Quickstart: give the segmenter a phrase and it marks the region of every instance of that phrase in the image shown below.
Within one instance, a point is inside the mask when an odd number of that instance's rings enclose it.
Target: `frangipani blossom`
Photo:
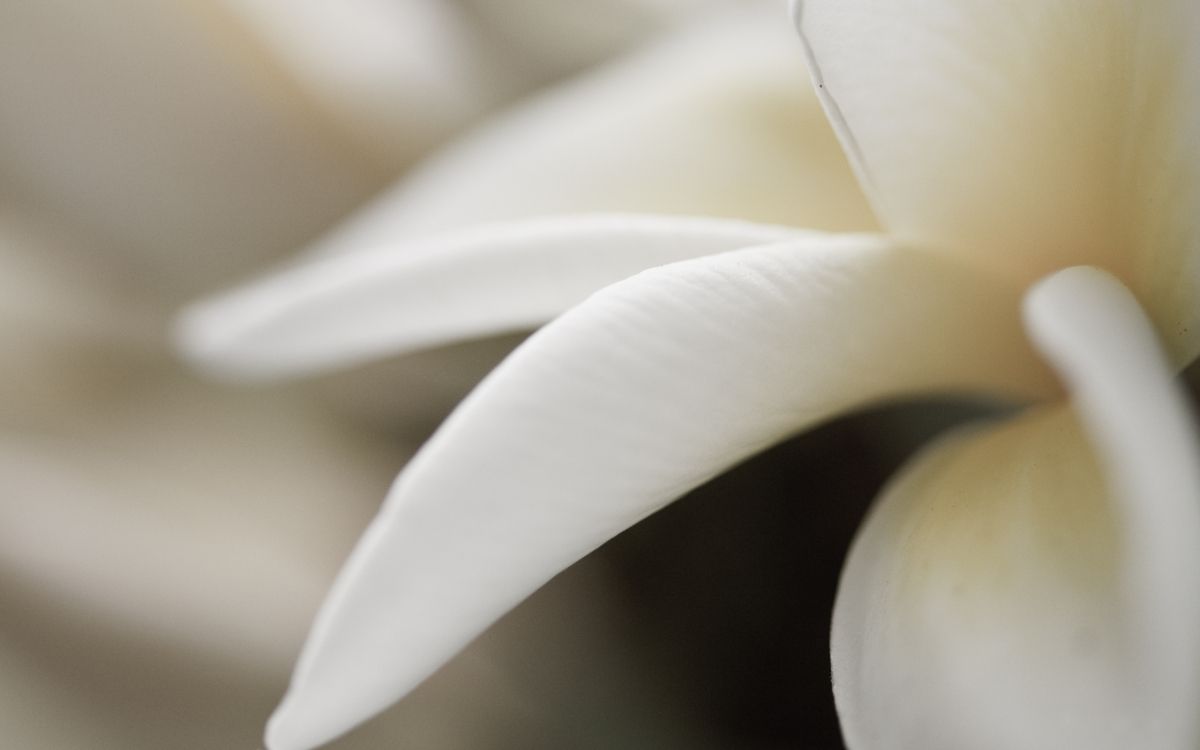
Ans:
[[[613,253],[613,265],[588,255],[597,290],[537,332],[470,395],[403,472],[328,598],[266,739],[271,750],[306,750],[327,741],[406,693],[507,609],[573,561],[684,492],[765,447],[843,411],[885,399],[938,391],[986,392],[1036,403],[1012,421],[953,434],[927,449],[885,490],[850,553],[833,618],[834,689],[847,741],[852,748],[1194,748],[1200,735],[1200,459],[1187,404],[1173,383],[1173,369],[1200,353],[1198,281],[1200,137],[1200,10],[1182,0],[1004,3],[993,0],[811,0],[792,5],[818,92],[887,234],[756,236],[779,228],[665,217],[535,225],[494,232],[499,250],[522,270],[500,279],[511,300],[469,273],[488,234],[450,238],[436,256],[384,262],[369,254],[322,260],[325,269],[374,268],[331,285],[299,272],[192,313],[185,342],[222,371],[278,375],[430,342],[416,328],[454,336],[525,323],[556,281],[536,274],[562,252]],[[383,321],[383,280],[434,289],[407,297],[423,320]],[[613,283],[639,246],[652,269]],[[442,304],[459,327],[449,334],[434,315]],[[368,326],[376,331],[337,345],[338,336]]]

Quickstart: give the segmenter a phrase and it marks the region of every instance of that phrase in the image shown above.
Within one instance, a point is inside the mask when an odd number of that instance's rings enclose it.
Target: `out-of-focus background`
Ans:
[[[521,339],[519,335],[447,347],[297,383],[245,387],[207,382],[178,363],[169,345],[169,322],[182,304],[305,252],[331,252],[365,232],[378,240],[482,220],[568,210],[667,210],[843,228],[870,228],[871,219],[813,99],[781,2],[744,0],[141,0],[7,0],[0,5],[0,679],[0,744],[25,750],[254,749],[322,594],[396,472],[462,394]],[[827,657],[829,613],[841,558],[871,496],[921,439],[976,411],[944,403],[885,408],[839,421],[778,447],[704,487],[581,562],[520,607],[397,708],[332,747],[437,750],[561,748],[839,748]],[[519,126],[529,131],[499,158],[462,166],[473,137]],[[342,223],[374,199],[365,217]]]

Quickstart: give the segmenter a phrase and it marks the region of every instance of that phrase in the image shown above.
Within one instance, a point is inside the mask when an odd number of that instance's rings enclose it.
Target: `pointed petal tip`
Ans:
[[[192,304],[178,315],[173,333],[175,347],[186,362],[217,379],[242,382],[299,377],[432,346],[535,328],[604,287],[650,267],[805,235],[801,229],[734,220],[652,214],[582,214],[470,227],[413,241],[397,241],[345,255],[295,265],[241,287]]]
[[[267,381],[281,381],[306,372],[285,354],[281,354],[272,348],[273,338],[280,336],[273,326],[281,312],[276,287],[286,286],[286,277],[283,283],[239,288],[194,302],[179,312],[172,323],[169,335],[173,350],[189,368],[213,380],[237,384],[250,384]]]
[[[411,462],[326,600],[297,669],[292,691],[272,721],[270,750],[311,750],[402,697],[508,609],[570,563],[687,490],[760,449],[844,409],[898,395],[944,389],[1042,393],[1043,387],[1016,320],[1016,290],[934,257],[869,236],[810,236],[786,243],[762,245],[667,266],[608,287],[531,338],[484,382]]]
[[[204,367],[211,358],[214,352],[219,352],[222,348],[219,336],[215,336],[208,312],[208,304],[196,303],[183,309],[172,323],[170,333],[171,342],[176,352],[189,364]]]
[[[185,308],[173,321],[170,332],[171,343],[178,356],[191,368],[217,380],[233,382],[255,380],[263,376],[237,360],[239,332],[229,324],[238,317],[228,315],[221,301],[195,303]]]
[[[321,741],[311,742],[312,733],[302,726],[303,713],[294,710],[294,698],[289,694],[283,700],[273,713],[268,721],[264,735],[264,750],[311,750],[320,745]]]
[[[263,740],[264,750],[289,750],[281,725],[287,721],[283,717],[288,699],[286,696],[272,713],[268,720],[264,731]]]
[[[338,674],[337,670],[320,669],[314,674],[310,644],[298,660],[289,688],[267,722],[264,736],[265,750],[316,750],[342,737],[370,717],[383,711],[392,700],[379,697],[386,694],[373,679],[380,678],[387,680],[391,675],[376,670],[368,675],[356,672]],[[312,637],[320,642],[322,625],[318,620]],[[361,666],[360,660],[347,666]]]

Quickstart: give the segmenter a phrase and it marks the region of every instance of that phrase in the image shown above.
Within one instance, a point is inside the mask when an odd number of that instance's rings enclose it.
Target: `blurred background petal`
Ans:
[[[394,473],[458,398],[523,337],[518,334],[416,353],[356,373],[278,391],[226,389],[197,382],[174,364],[165,344],[169,316],[183,301],[275,264],[303,247],[339,247],[354,209],[402,177],[410,181],[374,204],[407,233],[565,210],[664,210],[865,229],[871,218],[808,86],[782,7],[770,0],[604,0],[583,4],[541,0],[348,0],[336,3],[265,0],[116,0],[101,6],[53,0],[11,0],[0,7],[0,477],[0,739],[29,750],[255,747],[321,592]],[[835,577],[848,535],[881,477],[922,437],[975,411],[938,407],[850,418],[756,459],[601,550],[542,590],[380,721],[336,744],[337,748],[417,747],[438,750],[839,747],[828,688],[827,631]],[[513,165],[524,166],[521,191],[508,191]],[[828,508],[800,518],[798,507]]]

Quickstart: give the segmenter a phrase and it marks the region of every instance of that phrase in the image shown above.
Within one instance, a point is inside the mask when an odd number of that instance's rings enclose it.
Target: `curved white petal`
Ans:
[[[805,240],[738,251],[655,269],[608,288],[532,336],[471,395],[400,476],[385,506],[343,571],[312,632],[289,693],[267,732],[271,750],[309,749],[337,735],[406,693],[484,628],[553,575],[598,545],[708,478],[794,431],[861,403],[915,391],[980,388],[1042,393],[1047,383],[1019,332],[1014,291],[946,262],[864,236]]]
[[[369,253],[357,253],[312,261],[248,287],[192,307],[180,319],[177,339],[186,355],[205,369],[237,376],[279,376],[323,369],[462,339],[535,328],[601,288],[653,266],[779,240],[799,234],[796,230],[731,221],[630,215],[556,218],[468,230],[394,245]]]
[[[1195,708],[1200,704],[1200,446],[1191,408],[1158,345],[1156,333],[1132,295],[1116,279],[1098,269],[1082,267],[1065,270],[1041,282],[1027,297],[1026,321],[1035,342],[1067,382],[1115,494],[1124,499],[1118,515],[1128,550],[1123,582],[1139,648],[1137,665],[1145,681],[1157,689],[1144,697],[1161,719],[1165,736],[1190,738],[1173,746],[1195,746],[1200,740],[1200,719]]]
[[[958,253],[1029,281],[1066,265],[1091,264],[1110,268],[1140,293],[1175,354],[1193,356],[1200,351],[1200,219],[1200,46],[1200,7],[1188,0],[1048,0],[1016,4],[999,0],[793,0],[794,17],[810,54],[814,78],[884,225],[904,239]]]
[[[835,609],[832,649],[835,693],[847,743],[856,750],[884,748],[1023,750],[1137,748],[1172,750],[1196,746],[1200,664],[1200,481],[1197,446],[1186,403],[1174,390],[1171,373],[1141,312],[1114,280],[1095,271],[1077,269],[1043,283],[1029,298],[1026,312],[1032,332],[1071,386],[1084,425],[1066,405],[1034,412],[1009,423],[954,436],[926,452],[884,493],[850,552]]]
[[[458,228],[471,224],[550,214],[590,212],[646,212],[716,216],[841,231],[867,231],[876,226],[805,76],[803,58],[777,6],[769,2],[709,16],[636,54],[599,69],[521,105],[448,148],[313,248],[316,253],[342,252],[393,243],[403,237]]]
[[[140,382],[132,402],[76,417],[70,436],[0,434],[0,733],[4,746],[24,750],[219,750],[260,747],[262,717],[278,694],[316,605],[344,552],[372,512],[397,460],[395,443],[369,440],[339,428],[292,398]],[[338,748],[417,748],[477,750],[502,742],[509,747],[565,747],[587,709],[611,711],[613,720],[633,722],[648,736],[672,739],[671,747],[688,747],[688,724],[667,697],[638,682],[636,663],[624,663],[603,648],[619,636],[603,560],[578,568],[538,597],[535,607],[490,633],[408,699],[405,705]],[[500,665],[522,662],[533,641],[542,658],[535,672],[515,678]],[[568,695],[551,687],[586,669],[592,682]]]

